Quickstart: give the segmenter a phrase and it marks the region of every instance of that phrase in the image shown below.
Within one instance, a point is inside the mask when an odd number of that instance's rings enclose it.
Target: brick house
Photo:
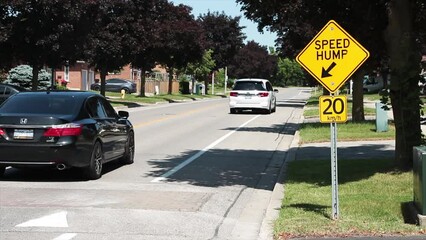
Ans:
[[[57,83],[59,84],[64,81],[69,89],[78,90],[90,90],[90,85],[95,82],[100,80],[100,76],[99,73],[95,73],[94,69],[89,67],[88,64],[83,61],[78,61],[74,66],[70,66],[68,70],[65,66],[61,69],[57,69],[55,72],[55,78]],[[160,66],[156,66],[150,73],[146,73],[146,81],[145,90],[146,94],[166,94],[168,91],[168,74],[165,69]],[[117,78],[125,79],[133,81],[137,84],[138,93],[140,92],[141,74],[141,70],[132,68],[129,64],[118,72],[109,73],[106,77],[106,79]],[[179,93],[179,83],[174,76],[172,93]]]

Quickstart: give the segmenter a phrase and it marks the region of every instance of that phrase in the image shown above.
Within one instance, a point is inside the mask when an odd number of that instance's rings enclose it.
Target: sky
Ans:
[[[223,12],[227,15],[232,17],[241,16],[240,22],[240,26],[244,26],[243,32],[245,33],[246,37],[245,42],[253,40],[263,46],[274,46],[275,44],[276,34],[269,32],[265,29],[263,34],[259,33],[257,29],[257,24],[245,18],[243,12],[240,11],[240,6],[233,0],[169,0],[176,5],[180,4],[184,4],[189,6],[193,8],[192,13],[196,18],[201,14],[205,14],[209,11],[222,13]]]

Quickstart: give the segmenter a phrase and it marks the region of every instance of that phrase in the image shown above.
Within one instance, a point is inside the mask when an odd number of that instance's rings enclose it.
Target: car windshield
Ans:
[[[237,81],[233,89],[234,90],[257,90],[264,91],[266,90],[262,82],[250,81]]]
[[[0,113],[15,113],[19,114],[23,113],[30,114],[43,114],[62,115],[66,115],[75,114],[79,109],[80,103],[77,102],[73,96],[54,96],[45,94],[47,95],[16,95],[3,104],[0,109]]]

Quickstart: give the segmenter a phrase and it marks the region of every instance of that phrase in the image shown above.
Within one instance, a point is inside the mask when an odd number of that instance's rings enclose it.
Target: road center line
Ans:
[[[226,139],[237,131],[256,119],[262,115],[257,115],[248,121],[244,123],[234,130],[228,133],[206,147],[191,157],[187,159],[180,164],[175,167],[161,176],[154,179],[150,182],[156,183],[154,182],[160,182],[166,180],[167,178],[175,173],[201,156],[207,152],[218,144]]]

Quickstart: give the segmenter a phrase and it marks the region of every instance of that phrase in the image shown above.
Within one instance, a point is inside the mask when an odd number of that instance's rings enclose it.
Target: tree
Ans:
[[[420,52],[415,39],[422,39],[425,33],[418,34],[418,29],[415,29],[416,12],[423,14],[423,24],[426,24],[424,16],[426,7],[424,2],[420,5],[415,0],[399,1],[392,0],[389,4],[389,24],[387,30],[387,41],[388,51],[390,58],[391,81],[390,88],[390,97],[394,115],[394,119],[396,130],[396,158],[401,166],[411,167],[412,163],[412,147],[421,145],[420,112],[421,101],[419,97],[419,93],[420,69],[419,64],[421,60]]]
[[[7,79],[6,78],[5,83],[9,84],[16,85],[23,87],[27,89],[32,89],[33,70],[31,66],[27,65],[20,65],[14,68],[13,68],[9,71]],[[37,90],[45,90],[49,87],[51,82],[50,83],[51,76],[46,70],[42,69],[41,69],[38,74],[38,86]]]
[[[249,41],[244,47],[240,49],[234,57],[232,62],[229,67],[229,76],[232,78],[247,78],[245,77],[254,78],[273,79],[277,72],[277,57],[273,55],[269,55],[267,48],[261,46],[257,43],[253,41]]]
[[[167,7],[169,3],[165,0],[132,0],[132,11],[128,13],[133,15],[134,22],[131,26],[136,42],[132,49],[131,57],[132,61],[131,62],[133,67],[140,68],[142,73],[141,77],[140,92],[140,96],[144,97],[145,95],[146,72],[154,68],[160,58],[160,51],[156,50],[161,47],[161,35],[160,30],[163,24],[157,24],[169,14],[167,11]]]
[[[425,23],[425,5],[423,0],[412,0],[406,1],[392,0],[370,1],[365,0],[357,1],[291,1],[279,2],[271,0],[261,2],[253,0],[237,0],[237,2],[242,3],[247,17],[259,23],[259,28],[269,27],[278,34],[282,53],[293,58],[328,20],[333,19],[340,23],[346,30],[366,48],[370,51],[370,58],[360,70],[367,72],[376,68],[385,69],[389,66],[382,64],[390,61],[391,75],[391,98],[396,127],[396,161],[402,165],[409,166],[413,163],[411,150],[414,145],[420,143],[420,131],[418,127],[413,130],[409,125],[419,126],[418,116],[419,112],[418,80],[414,76],[416,70],[414,65],[419,65],[419,58],[414,56],[414,52],[419,51],[414,40],[424,45]],[[353,112],[353,117],[357,118],[359,112],[363,112],[361,83],[362,72],[358,71],[354,76],[354,106],[357,111]],[[383,32],[387,27],[391,38],[384,38]]]
[[[216,65],[215,62],[212,57],[213,50],[209,50],[204,52],[203,56],[201,61],[198,61],[193,63],[189,63],[186,69],[186,73],[189,74],[193,76],[192,81],[192,86],[194,86],[195,82],[195,80],[200,81],[206,81],[209,76],[210,73],[212,72]]]
[[[300,65],[295,61],[288,58],[279,58],[278,61],[278,68],[277,79],[275,83],[273,84],[280,86],[290,86],[288,85],[302,86],[304,82],[305,76],[303,71]]]
[[[208,12],[207,14],[198,16],[198,21],[202,26],[206,34],[206,49],[213,49],[213,54],[212,56],[216,63],[216,68],[215,70],[226,67],[237,53],[240,48],[244,46],[243,42],[246,37],[242,31],[245,27],[240,26],[240,17],[233,17],[227,16],[224,12],[220,13],[216,12]]]
[[[162,40],[157,43],[156,51],[158,51],[160,57],[158,61],[166,66],[169,74],[169,84],[168,93],[172,94],[172,85],[174,70],[184,68],[189,63],[198,61],[202,59],[204,51],[204,31],[196,20],[190,14],[191,8],[184,5],[175,6],[171,3],[164,7],[164,11],[168,13],[164,17],[160,23],[163,26],[158,30]]]
[[[131,59],[131,54],[137,42],[132,31],[132,25],[134,21],[134,15],[129,13],[133,10],[131,2],[124,0],[106,0],[102,1],[87,2],[87,7],[97,9],[93,14],[94,23],[93,30],[89,35],[89,40],[86,48],[85,55],[91,65],[100,73],[101,85],[101,94],[105,96],[105,80],[108,72],[119,70],[124,66],[130,63]]]
[[[378,67],[380,62],[387,57],[385,49],[385,45],[382,33],[386,26],[387,21],[386,14],[386,8],[383,3],[384,0],[371,2],[366,0],[356,1],[341,1],[337,0],[325,1],[283,1],[279,2],[273,1],[264,1],[260,4],[258,1],[246,0],[236,0],[243,4],[242,10],[246,10],[245,15],[249,18],[259,23],[258,28],[262,29],[267,26],[272,30],[276,32],[278,37],[277,41],[279,51],[282,56],[294,58],[330,19],[334,19],[341,25],[370,52],[370,57],[360,70],[368,72]],[[353,106],[352,119],[355,121],[363,121],[364,117],[362,83],[362,76],[358,75],[354,75],[354,85]]]
[[[72,63],[81,56],[82,47],[86,41],[87,34],[90,30],[91,24],[88,24],[90,14],[86,12],[88,9],[82,7],[84,0],[42,0],[38,1],[12,0],[0,1],[0,58],[2,67],[9,67],[17,63],[25,63],[30,65],[33,70],[32,89],[36,90],[38,85],[38,74],[40,69],[45,66],[56,67],[62,64],[66,59]]]

